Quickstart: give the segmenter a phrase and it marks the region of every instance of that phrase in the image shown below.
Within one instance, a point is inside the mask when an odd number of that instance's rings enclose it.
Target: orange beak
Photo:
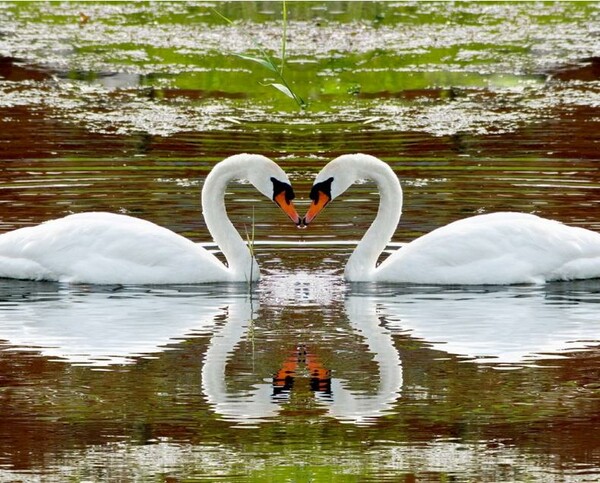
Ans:
[[[294,206],[292,201],[288,201],[286,198],[286,192],[282,191],[274,197],[274,201],[288,216],[296,225],[301,225],[301,220]]]
[[[308,225],[318,214],[331,200],[331,199],[328,195],[321,191],[318,191],[318,199],[312,202],[304,218],[304,225]]]

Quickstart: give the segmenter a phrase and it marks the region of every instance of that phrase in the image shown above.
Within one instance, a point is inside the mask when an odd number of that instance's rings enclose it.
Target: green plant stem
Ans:
[[[248,283],[249,287],[250,294],[252,290],[253,278],[253,270],[255,255],[254,247],[255,235],[255,220],[254,207],[253,205],[252,214],[252,222],[250,235],[246,226],[244,226],[246,236],[247,244],[249,250],[251,255],[250,275]]]
[[[240,54],[234,54],[239,57],[248,60],[256,62],[262,65],[273,72],[277,77],[281,84],[269,83],[262,85],[271,85],[295,101],[298,106],[303,110],[307,107],[306,101],[296,94],[287,81],[284,76],[284,68],[286,57],[287,18],[287,9],[285,1],[283,3],[283,26],[282,49],[281,63],[279,67],[253,35],[247,34],[262,56],[263,59]],[[233,21],[225,16],[215,9],[211,10],[230,25],[234,25]]]
[[[286,49],[287,27],[287,13],[286,2],[287,1],[283,0],[282,12],[283,20],[282,44],[281,53],[281,58],[280,75],[283,80],[285,62],[286,60]]]

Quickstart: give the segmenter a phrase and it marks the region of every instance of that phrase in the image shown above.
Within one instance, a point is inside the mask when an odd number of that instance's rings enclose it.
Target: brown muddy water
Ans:
[[[262,280],[250,289],[246,285],[149,286],[97,286],[0,280],[0,481],[583,481],[600,480],[600,280],[542,286],[470,287],[346,284],[341,277],[346,258],[375,215],[378,199],[373,184],[358,184],[326,209],[308,230],[297,230],[276,208],[245,183],[231,185],[226,202],[231,219],[242,232],[254,223]],[[347,2],[299,2],[288,5],[288,70],[291,82],[310,105],[304,113],[282,94],[264,85],[269,72],[230,53],[257,53],[249,34],[272,52],[280,51],[282,5],[278,2],[129,4],[0,3],[0,230],[4,232],[80,211],[122,212],[158,223],[202,244],[212,243],[201,216],[200,192],[206,175],[218,160],[241,151],[271,156],[288,173],[296,191],[298,212],[304,212],[313,178],[327,161],[342,153],[367,152],[388,162],[400,178],[406,195],[403,217],[391,248],[464,216],[502,210],[527,212],[600,231],[600,10],[597,4],[464,4]],[[235,21],[230,26],[212,12],[212,6]]]

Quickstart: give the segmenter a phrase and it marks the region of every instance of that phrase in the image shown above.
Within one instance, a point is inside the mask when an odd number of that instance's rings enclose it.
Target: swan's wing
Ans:
[[[37,226],[19,229],[0,236],[0,277],[55,280],[73,282],[102,283],[193,283],[226,280],[227,270],[219,260],[203,248],[167,229],[147,221],[127,216],[107,213],[82,213],[47,222]]]
[[[376,271],[377,280],[422,283],[461,284],[490,284],[537,283],[554,280],[600,277],[600,234],[580,228],[567,226],[558,222],[527,214],[515,213],[496,213],[472,217],[446,225],[410,243],[384,261]]]

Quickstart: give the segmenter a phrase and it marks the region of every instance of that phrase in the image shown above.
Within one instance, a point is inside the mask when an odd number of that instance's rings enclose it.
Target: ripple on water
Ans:
[[[346,284],[341,275],[350,251],[376,215],[378,195],[372,183],[358,184],[325,210],[308,230],[299,231],[246,184],[231,184],[226,201],[231,219],[241,233],[254,224],[263,279],[252,288],[242,284],[201,287],[94,287],[7,281],[0,283],[0,402],[0,479],[79,480],[175,478],[192,480],[219,477],[232,480],[337,479],[534,480],[580,481],[598,476],[597,436],[599,345],[596,317],[598,281],[515,287],[429,287]],[[266,73],[223,50],[253,53],[245,34],[254,33],[269,51],[278,51],[282,24],[273,5],[231,2],[218,7],[234,19],[249,11],[258,18],[224,26],[203,4],[87,3],[80,17],[81,5],[0,3],[0,132],[2,231],[75,212],[98,210],[126,213],[159,223],[198,242],[209,242],[198,201],[202,182],[215,162],[237,151],[259,152],[277,159],[294,183],[299,211],[306,210],[312,178],[329,159],[347,152],[368,152],[387,161],[401,179],[405,193],[404,215],[393,241],[401,244],[446,223],[472,214],[504,210],[530,212],[599,230],[598,111],[597,36],[590,29],[599,17],[598,5],[563,2],[542,5],[481,3],[290,3],[288,72],[292,81],[313,103],[302,114],[263,84]]]

